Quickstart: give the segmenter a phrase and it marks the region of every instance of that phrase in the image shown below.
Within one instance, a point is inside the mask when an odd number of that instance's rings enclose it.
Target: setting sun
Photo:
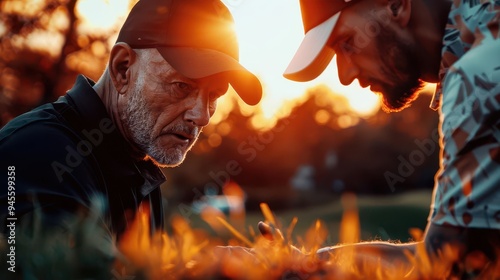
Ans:
[[[325,85],[333,92],[347,98],[350,108],[361,117],[368,117],[377,112],[380,107],[379,96],[366,88],[362,88],[356,79],[350,86],[343,86],[339,80],[335,56],[322,74],[312,81],[308,82],[296,82],[285,79],[282,75],[287,66],[301,42],[304,36],[300,10],[299,0],[222,0],[231,11],[235,20],[235,26],[240,46],[240,61],[247,68],[258,75],[263,85],[264,91],[264,96],[257,111],[252,123],[256,128],[266,128],[273,125],[278,118],[288,115],[292,107],[297,104],[308,90],[319,85]],[[433,92],[436,84],[427,84],[421,92]],[[323,115],[319,112],[320,120]],[[222,115],[227,112],[222,110]]]
[[[273,122],[274,118],[287,114],[289,110],[281,108],[303,95],[307,89],[322,84],[326,85],[334,92],[342,95],[347,98],[352,109],[362,116],[367,116],[375,112],[378,108],[378,97],[367,89],[363,89],[356,83],[346,87],[339,83],[334,59],[323,74],[313,81],[304,83],[289,81],[282,76],[283,72],[299,45],[304,35],[301,21],[299,3],[298,1],[282,0],[269,1],[263,0],[224,0],[234,16],[240,47],[240,59],[242,64],[259,76],[264,88],[264,97],[261,103],[262,109],[262,115],[259,119]]]

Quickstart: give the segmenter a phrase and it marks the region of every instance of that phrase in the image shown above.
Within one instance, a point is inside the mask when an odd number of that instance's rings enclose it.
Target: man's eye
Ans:
[[[189,84],[182,82],[176,82],[175,84],[177,88],[183,91],[188,91],[192,89],[192,88]]]
[[[348,55],[355,53],[359,53],[360,51],[360,49],[355,46],[352,36],[351,36],[345,40],[343,40],[340,42],[335,46],[335,50],[337,54]]]

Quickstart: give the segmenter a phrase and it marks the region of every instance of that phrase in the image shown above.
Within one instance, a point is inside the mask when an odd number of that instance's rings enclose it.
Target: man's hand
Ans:
[[[274,227],[261,221],[261,222],[258,223],[258,228],[262,236],[268,240],[272,242],[285,242],[285,239],[280,229]],[[301,250],[296,247],[292,245],[289,245],[290,248],[294,257],[297,257],[301,255],[305,255]]]
[[[262,236],[270,241],[273,241],[278,240],[283,241],[284,239],[283,235],[279,229],[260,221],[258,224],[258,228]]]
[[[269,224],[262,222],[258,222],[258,228],[260,232],[262,237],[269,241],[269,246],[283,246],[286,241],[280,229],[279,229]],[[254,248],[250,248],[239,246],[219,246],[215,248],[215,254],[218,256],[227,256],[241,258],[246,258],[250,256],[256,257],[257,252]],[[288,245],[291,251],[292,256],[296,257],[308,255],[303,253],[300,249],[292,245]]]

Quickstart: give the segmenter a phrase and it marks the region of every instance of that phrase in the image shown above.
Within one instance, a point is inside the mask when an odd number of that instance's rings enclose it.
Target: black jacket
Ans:
[[[150,203],[152,229],[163,228],[163,213],[160,186],[165,180],[163,172],[151,162],[135,160],[131,155],[128,144],[112,122],[101,100],[91,86],[95,83],[79,75],[73,88],[64,96],[53,103],[43,105],[14,119],[0,130],[0,183],[5,186],[0,187],[0,230],[6,231],[4,224],[17,218],[17,222],[38,207],[46,218],[43,222],[48,226],[60,223],[59,218],[68,213],[74,213],[81,208],[89,208],[93,197],[100,197],[106,206],[104,221],[112,232],[120,236],[142,201]],[[7,184],[11,185],[10,192]]]

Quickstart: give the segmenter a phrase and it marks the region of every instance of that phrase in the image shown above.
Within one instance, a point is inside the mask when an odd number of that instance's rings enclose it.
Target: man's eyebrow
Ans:
[[[345,30],[343,33],[341,28],[338,28],[341,26],[336,26],[332,31],[328,40],[327,45],[332,48],[334,48],[342,39],[342,38],[346,37]]]
[[[345,31],[340,34],[333,34],[332,32],[332,35],[327,44],[330,48],[335,49],[340,43],[344,42],[352,36],[353,36],[353,34],[347,31]]]

